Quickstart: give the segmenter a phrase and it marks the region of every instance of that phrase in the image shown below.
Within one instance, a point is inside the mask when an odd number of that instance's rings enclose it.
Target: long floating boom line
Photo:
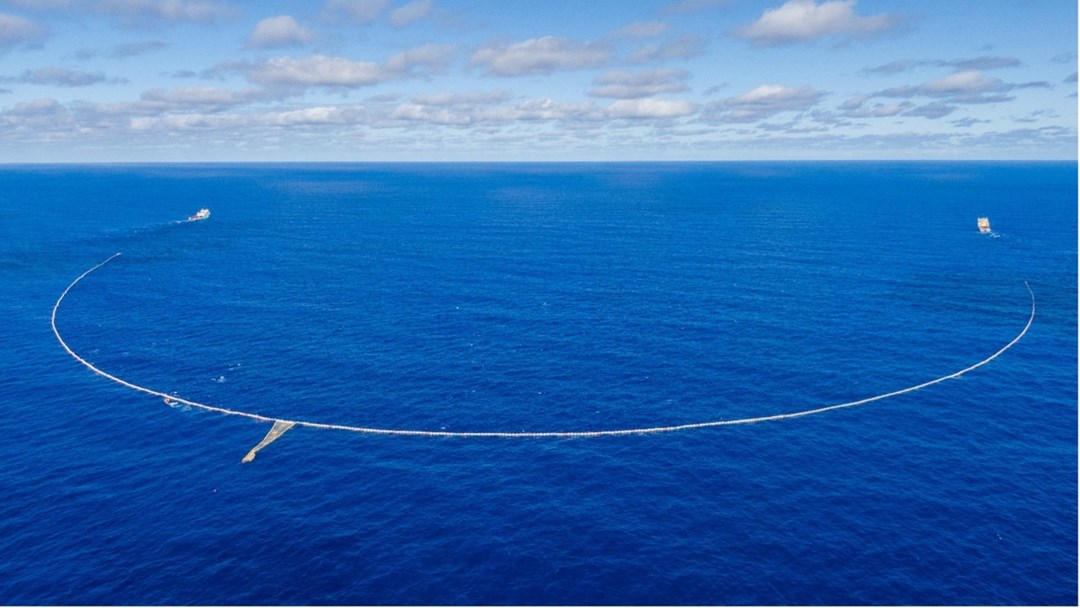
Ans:
[[[529,432],[525,431],[437,431],[368,427],[279,418],[205,404],[135,384],[101,370],[73,351],[64,340],[57,328],[56,319],[61,303],[71,290],[86,277],[121,255],[117,253],[85,271],[67,286],[54,305],[51,316],[52,331],[65,351],[77,361],[94,373],[132,390],[159,397],[169,402],[182,404],[202,410],[230,416],[236,416],[275,425],[264,442],[252,450],[252,454],[285,431],[274,434],[275,429],[287,429],[293,426],[371,434],[409,436],[472,438],[583,438],[663,433],[715,427],[751,424],[803,417],[866,404],[917,391],[961,376],[991,362],[1012,347],[1025,336],[1034,321],[1036,309],[1034,294],[1026,280],[1025,285],[1031,297],[1030,315],[1025,326],[1013,339],[987,358],[960,370],[913,386],[874,396],[838,404],[793,412],[746,418],[627,429]]]

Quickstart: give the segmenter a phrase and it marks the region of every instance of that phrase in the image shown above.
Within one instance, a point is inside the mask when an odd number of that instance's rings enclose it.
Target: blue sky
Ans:
[[[645,1],[403,0],[243,1],[234,0],[0,0],[0,162],[186,161],[926,159],[1075,159],[1077,154],[1077,4],[1069,0],[665,0]]]

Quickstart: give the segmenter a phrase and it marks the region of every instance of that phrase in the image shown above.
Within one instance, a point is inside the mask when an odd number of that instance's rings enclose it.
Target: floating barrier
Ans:
[[[51,316],[52,330],[60,344],[70,356],[94,373],[127,388],[159,398],[169,405],[183,404],[198,409],[224,415],[241,417],[273,425],[265,438],[244,457],[243,462],[250,462],[258,452],[293,427],[301,427],[369,434],[408,436],[463,438],[586,438],[663,433],[707,428],[750,424],[798,418],[866,404],[917,391],[964,375],[989,363],[1011,348],[1025,336],[1034,321],[1036,311],[1035,296],[1028,283],[1024,283],[1031,298],[1030,315],[1025,326],[1013,339],[988,357],[961,370],[909,387],[848,402],[792,412],[755,417],[650,427],[603,430],[540,431],[439,431],[369,427],[277,418],[205,404],[129,382],[96,367],[71,349],[58,330],[56,320],[61,304],[70,291],[86,277],[121,255],[117,253],[85,271],[70,283],[55,302]]]

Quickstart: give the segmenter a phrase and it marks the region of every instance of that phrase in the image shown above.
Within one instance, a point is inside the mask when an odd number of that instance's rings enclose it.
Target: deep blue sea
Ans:
[[[1077,163],[860,163],[366,164],[55,166],[0,166],[0,464],[0,603],[14,604],[1077,604]],[[116,252],[124,255],[84,279],[64,301],[56,323],[71,347],[102,369],[129,381],[201,402],[281,418],[389,428],[462,431],[579,431],[680,424],[800,411],[894,391],[958,371],[993,354],[1022,330],[1031,310],[1026,280],[1038,299],[1030,333],[1000,357],[962,377],[889,399],[808,417],[672,433],[584,439],[400,438],[295,427],[246,465],[239,462],[270,426],[184,407],[173,408],[93,374],[64,352],[49,328],[52,305],[74,277]],[[208,221],[180,223],[201,206],[213,211]],[[975,230],[978,216],[989,216],[996,237]]]

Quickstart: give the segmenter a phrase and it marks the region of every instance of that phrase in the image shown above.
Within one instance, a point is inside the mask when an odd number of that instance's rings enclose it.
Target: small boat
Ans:
[[[991,231],[989,219],[986,217],[979,217],[977,220],[977,224],[978,228],[981,233],[988,233]]]
[[[188,217],[188,221],[193,221],[204,220],[210,217],[210,210],[206,208],[202,208],[193,215]]]

